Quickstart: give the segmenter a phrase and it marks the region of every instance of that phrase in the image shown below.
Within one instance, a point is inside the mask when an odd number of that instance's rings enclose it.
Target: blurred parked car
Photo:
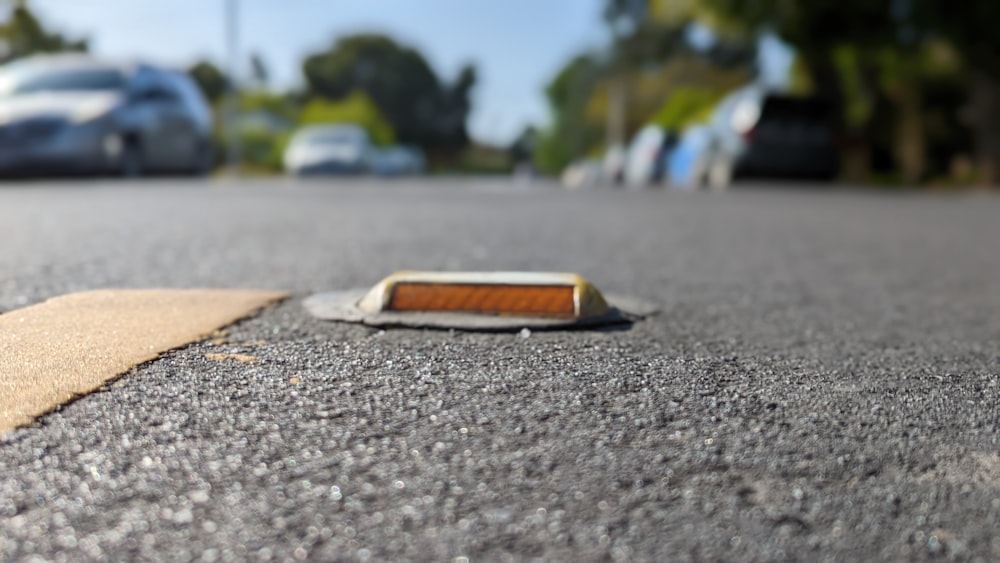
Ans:
[[[612,185],[620,185],[624,179],[624,171],[627,153],[624,147],[620,145],[613,145],[607,149],[602,160],[603,174],[604,178]]]
[[[0,67],[0,174],[76,172],[111,172],[133,177],[156,171],[206,173],[213,164],[211,110],[193,81],[185,74],[142,64],[115,64],[80,55],[34,56]]]
[[[688,189],[697,189],[703,186],[708,165],[709,151],[711,140],[711,130],[706,126],[700,125],[688,128],[681,136],[677,145],[666,157],[666,177],[667,183],[671,188]]]
[[[709,124],[711,139],[704,180],[712,187],[726,187],[735,177],[833,179],[839,168],[838,153],[835,141],[834,106],[826,101],[818,98],[793,97],[773,93],[760,86],[752,85],[736,91],[722,100],[713,114]]]
[[[421,150],[414,147],[399,145],[395,145],[373,150],[371,168],[372,172],[381,176],[398,176],[422,174],[426,167],[426,158]]]
[[[641,188],[659,184],[663,181],[666,157],[677,143],[677,134],[656,125],[647,125],[636,134],[628,149],[624,169],[624,181],[627,186],[635,188]]]
[[[375,159],[374,151],[367,132],[362,127],[352,124],[333,124],[331,125],[315,125],[304,128],[294,134],[284,154],[284,166],[288,172],[298,175],[313,175],[346,173],[353,174],[369,172]]]
[[[560,177],[560,181],[565,188],[572,190],[599,186],[604,183],[603,170],[601,161],[592,159],[575,161],[565,168]]]

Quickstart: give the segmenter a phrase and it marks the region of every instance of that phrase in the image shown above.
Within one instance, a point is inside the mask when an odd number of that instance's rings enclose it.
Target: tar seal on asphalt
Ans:
[[[514,272],[420,272],[404,271],[389,276],[371,288],[315,294],[304,301],[304,307],[318,319],[356,323],[379,327],[398,327],[452,329],[478,331],[562,330],[631,324],[657,312],[658,308],[653,304],[625,296],[605,295],[579,275],[566,273]]]

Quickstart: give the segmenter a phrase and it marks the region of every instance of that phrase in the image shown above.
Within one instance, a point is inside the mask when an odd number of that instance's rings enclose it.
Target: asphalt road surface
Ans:
[[[500,181],[447,179],[420,181],[248,181],[240,183],[36,183],[0,185],[0,312],[69,292],[104,287],[224,287],[292,290],[294,298],[230,329],[226,337],[176,350],[0,440],[0,560],[56,560],[578,560],[1000,560],[1000,197],[890,194],[802,187],[736,189],[726,193],[563,192],[549,185],[516,186]],[[664,312],[627,330],[506,334],[377,329],[314,321],[300,304],[312,292],[362,287],[403,269],[575,270],[604,290],[657,301]],[[217,353],[253,356],[255,363],[208,359]]]

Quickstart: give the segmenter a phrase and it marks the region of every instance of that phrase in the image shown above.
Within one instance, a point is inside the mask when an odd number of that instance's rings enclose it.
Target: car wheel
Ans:
[[[203,177],[208,175],[213,169],[215,161],[215,155],[210,145],[204,145],[199,147],[190,169],[191,175],[198,177]]]
[[[118,167],[120,175],[125,178],[138,178],[144,175],[145,169],[141,148],[136,141],[131,141],[126,143],[122,149]]]
[[[704,157],[698,157],[692,165],[688,175],[687,183],[686,187],[695,190],[701,190],[707,186],[708,166],[707,159]]]

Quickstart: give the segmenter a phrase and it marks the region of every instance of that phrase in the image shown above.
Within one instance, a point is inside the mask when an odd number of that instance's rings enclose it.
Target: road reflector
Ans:
[[[495,331],[519,331],[523,329],[554,329],[631,323],[657,311],[656,307],[633,299],[617,297],[609,302],[596,287],[577,274],[532,272],[436,272],[404,271],[390,275],[368,290],[352,290],[317,294],[305,300],[304,307],[319,319],[360,323],[380,327],[403,326],[409,327]]]
[[[608,313],[608,305],[598,290],[579,275],[566,273],[494,272],[414,272],[406,271],[394,274],[381,281],[361,300],[359,307],[372,314],[385,311],[404,312],[440,312],[480,314],[515,317],[534,317],[564,319],[579,319],[599,316]]]

